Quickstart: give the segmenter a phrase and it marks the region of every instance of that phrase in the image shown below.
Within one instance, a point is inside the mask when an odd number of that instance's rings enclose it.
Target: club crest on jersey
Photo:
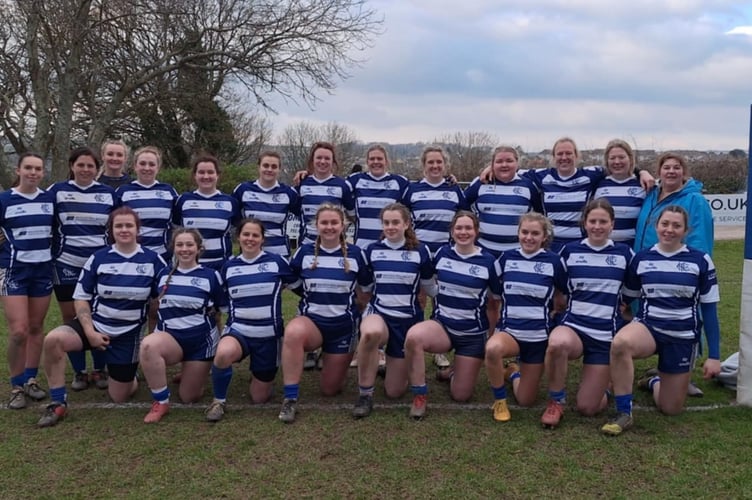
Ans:
[[[281,201],[281,197],[279,194],[276,194],[272,195],[272,202],[275,203],[280,203]],[[255,195],[254,196],[255,198]]]
[[[100,203],[104,203],[106,200],[106,199],[105,195],[101,194],[96,194],[94,198],[96,202]]]
[[[326,191],[327,195],[332,196],[337,196],[337,192],[335,188],[333,187],[328,187]]]
[[[406,262],[409,261],[411,256],[409,251],[403,251],[401,254],[401,259]]]
[[[641,189],[643,188],[634,187],[630,187],[627,192],[629,196],[637,196],[641,194],[643,190]]]
[[[43,213],[47,214],[52,213],[52,205],[47,203],[43,204],[42,203],[41,209]]]
[[[197,287],[200,287],[202,283],[200,279],[195,277],[190,280],[191,286]]]
[[[514,187],[513,189],[513,193],[516,195],[521,196],[525,193],[523,193],[523,189],[520,187]]]
[[[616,266],[617,264],[617,257],[612,255],[611,255],[606,257],[605,262],[610,266]]]
[[[450,200],[452,197],[452,193],[448,192],[444,192],[442,195],[442,198],[445,200]]]
[[[684,262],[678,262],[676,265],[676,269],[681,272],[689,272],[691,271],[691,267],[688,263]]]
[[[140,264],[136,266],[136,272],[139,274],[146,274],[147,272],[147,266],[144,264]]]
[[[475,276],[479,276],[481,271],[480,267],[474,265],[470,267],[468,271],[470,275]]]
[[[269,271],[269,267],[268,263],[263,263],[258,266],[258,272],[267,272]]]
[[[216,209],[225,210],[226,210],[226,206],[225,202],[217,201],[219,202],[215,202],[214,206]]]
[[[162,199],[166,198],[166,194],[164,191],[158,190],[155,192],[157,198]]]
[[[538,274],[543,274],[545,271],[545,264],[539,262],[534,265],[534,271]]]

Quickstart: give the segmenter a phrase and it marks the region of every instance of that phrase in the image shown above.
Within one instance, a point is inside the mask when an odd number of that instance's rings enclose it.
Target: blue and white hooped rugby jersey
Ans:
[[[494,267],[494,256],[481,247],[471,255],[462,255],[456,252],[454,245],[446,244],[437,251],[433,259],[438,290],[435,299],[433,317],[454,335],[486,335],[489,328],[486,306],[489,292],[497,298],[501,293],[501,286]]]
[[[502,251],[517,248],[519,244],[517,233],[520,215],[532,211],[542,212],[539,190],[530,179],[523,178],[516,174],[514,178],[508,182],[481,183],[480,178],[476,178],[464,192],[465,196],[473,211],[479,218],[480,228],[478,244],[487,249],[498,258]]]
[[[53,229],[53,260],[80,269],[93,253],[107,246],[106,228],[109,214],[120,204],[115,192],[111,187],[95,182],[84,188],[80,187],[72,180],[55,183],[48,190],[54,198],[55,222]]]
[[[618,180],[609,175],[598,184],[592,199],[603,198],[608,200],[614,209],[615,214],[614,229],[610,235],[614,241],[626,243],[630,246],[634,244],[637,221],[640,211],[646,196],[646,191],[642,187],[638,178],[631,176],[624,180]]]
[[[702,303],[715,303],[720,301],[719,291],[715,267],[710,257],[703,252],[684,246],[676,252],[669,254],[662,252],[656,245],[648,249],[638,252],[629,267],[625,291],[625,295],[642,299],[636,317],[658,332],[668,336],[683,339],[700,339],[701,323],[698,305]]]
[[[625,243],[615,243],[610,240],[604,247],[594,248],[585,240],[568,244],[560,251],[568,273],[568,299],[567,308],[562,319],[562,324],[569,326],[581,333],[600,341],[610,342],[616,332],[624,323],[620,313],[621,295],[628,267],[634,256],[634,252]]]
[[[237,185],[233,192],[233,196],[238,200],[242,218],[254,218],[259,220],[264,224],[265,234],[264,250],[285,257],[290,256],[290,250],[286,232],[286,221],[290,212],[295,213],[298,201],[298,193],[292,188],[286,185],[277,183],[271,188],[264,188],[256,181],[247,181]]]
[[[156,331],[166,331],[178,338],[187,339],[204,337],[207,347],[206,358],[214,356],[219,336],[214,309],[226,308],[227,300],[220,274],[212,269],[198,265],[189,270],[164,268],[159,274],[157,279],[160,296],[157,314]]]
[[[227,262],[221,272],[229,298],[229,310],[225,331],[232,331],[245,337],[256,338],[281,337],[284,330],[281,299],[283,287],[291,285],[296,279],[287,261],[279,255],[263,251],[255,259],[249,260],[240,255]]]
[[[367,172],[362,172],[350,175],[347,179],[352,186],[355,202],[356,227],[355,232],[355,244],[363,249],[380,240],[382,232],[382,224],[380,218],[381,210],[387,205],[401,200],[409,181],[401,175],[388,173],[378,179]]]
[[[407,250],[404,245],[394,248],[385,239],[370,245],[365,251],[365,258],[373,278],[372,295],[370,305],[375,311],[386,316],[407,319],[424,315],[418,303],[418,295],[421,285],[433,283],[434,270],[429,250],[422,242],[416,249]]]
[[[324,180],[318,180],[312,175],[308,175],[303,180],[298,188],[299,198],[299,215],[301,222],[299,243],[303,244],[314,243],[318,235],[315,223],[315,214],[322,203],[328,202],[342,207],[348,216],[354,215],[355,203],[351,186],[345,179],[332,175]]]
[[[88,300],[91,307],[93,324],[97,331],[113,337],[141,329],[146,319],[146,306],[150,298],[156,297],[158,293],[157,276],[167,266],[161,257],[153,251],[140,247],[131,255],[123,255],[113,246],[99,250],[87,260],[79,277],[73,296],[74,300]]]
[[[558,254],[542,249],[531,255],[526,255],[519,249],[504,251],[494,265],[502,285],[502,301],[501,316],[497,329],[512,334],[518,341],[537,342],[546,341],[554,322],[550,316],[553,298],[556,290],[567,293],[567,271],[562,259]]]
[[[49,193],[40,189],[32,194],[25,194],[18,192],[14,187],[0,194],[0,224],[5,240],[0,246],[0,268],[5,269],[13,267],[17,263],[41,263],[50,262],[52,258],[50,241],[54,219],[54,197]]]
[[[349,272],[345,272],[343,251],[340,247],[330,250],[320,248],[316,259],[314,259],[315,249],[313,243],[301,246],[294,254],[290,263],[293,273],[298,279],[290,288],[294,289],[302,286],[302,296],[298,308],[298,314],[307,316],[325,328],[338,328],[345,324],[353,326],[357,324],[357,319],[360,315],[355,300],[355,287],[367,288],[371,285],[372,279],[368,270],[362,250],[355,245],[347,244],[347,258],[349,265]],[[313,260],[317,262],[316,268],[312,270]]]
[[[464,194],[459,186],[450,184],[445,180],[435,185],[424,179],[417,182],[410,183],[406,191],[402,202],[411,212],[417,237],[421,242],[426,244],[432,252],[436,252],[441,246],[448,243],[450,239],[449,228],[452,219],[458,210],[469,210]]]
[[[542,205],[544,213],[551,221],[554,227],[554,244],[553,249],[558,249],[564,244],[581,239],[583,235],[580,225],[582,211],[595,189],[596,184],[605,176],[604,169],[599,166],[578,167],[573,174],[566,178],[562,178],[554,167],[541,169],[527,170],[521,175],[532,180],[541,191],[542,195]]]
[[[240,215],[238,201],[233,197],[216,190],[214,194],[207,196],[197,191],[183,193],[178,199],[173,214],[173,225],[196,229],[201,233],[204,249],[198,260],[200,264],[219,270],[226,260],[230,258],[232,253],[232,243],[231,232],[233,227],[238,223]]]
[[[138,214],[140,222],[140,242],[142,246],[156,252],[167,260],[170,254],[168,247],[170,243],[171,221],[173,211],[178,195],[174,188],[167,183],[155,182],[150,186],[146,186],[136,181],[118,187],[116,192],[123,205],[129,206]]]

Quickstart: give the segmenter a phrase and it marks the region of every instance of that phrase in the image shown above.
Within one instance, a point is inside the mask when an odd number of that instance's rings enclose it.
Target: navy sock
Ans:
[[[415,395],[426,395],[427,393],[428,387],[427,389],[427,384],[422,384],[424,385],[411,385],[410,388],[411,392]]]
[[[22,387],[26,381],[25,375],[22,372],[22,374],[10,377],[10,382],[12,387]]]
[[[299,384],[285,384],[283,389],[284,399],[290,399],[297,400],[299,395]]]
[[[561,404],[565,404],[566,400],[566,389],[562,389],[561,391],[549,391],[549,397],[554,401]]]
[[[53,388],[52,386],[50,389],[50,399],[52,403],[67,404],[67,394],[65,386]]]
[[[86,362],[85,351],[72,351],[67,353],[73,369],[74,373],[85,373],[87,370],[86,366]]]
[[[228,388],[232,379],[233,371],[232,366],[222,369],[213,364],[211,373],[214,395],[216,399],[224,401],[227,397]]]
[[[362,396],[373,396],[374,392],[374,387],[373,385],[371,386],[359,386],[359,394]]]
[[[170,392],[169,387],[165,386],[155,390],[151,390],[152,396],[154,400],[158,402],[163,404],[169,401],[170,396]]]
[[[630,392],[630,394],[620,395],[616,395],[615,398],[616,409],[618,413],[625,413],[631,415],[632,411],[632,404],[633,396]]]
[[[92,351],[93,369],[99,371],[104,371],[106,367],[107,354],[106,351],[97,350]]]
[[[38,374],[38,367],[26,367],[23,374],[25,379],[24,382],[28,382],[28,380],[32,378],[36,378]]]
[[[491,387],[493,394],[495,400],[504,399],[506,399],[507,395],[506,387],[503,383],[500,387]]]

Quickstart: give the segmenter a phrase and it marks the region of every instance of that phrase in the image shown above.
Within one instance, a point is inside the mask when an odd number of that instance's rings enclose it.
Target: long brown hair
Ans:
[[[411,215],[409,209],[404,205],[398,202],[397,202],[386,205],[381,211],[379,218],[383,221],[384,213],[388,211],[395,211],[399,213],[402,218],[408,225],[404,233],[405,241],[405,248],[408,250],[413,250],[419,247],[419,241],[413,228]],[[386,237],[382,229],[381,239],[387,238]]]
[[[44,158],[40,154],[33,152],[24,152],[19,156],[16,168],[20,168],[26,158],[36,158],[41,160],[44,168]],[[10,187],[15,187],[19,186],[20,182],[20,177],[17,173]]]
[[[336,154],[335,147],[331,142],[320,141],[313,144],[310,149],[307,159],[306,164],[307,170],[309,174],[313,172],[314,157],[316,150],[321,149],[329,150],[332,154],[332,174],[337,174],[339,165],[336,158]]]
[[[197,229],[192,228],[176,227],[173,231],[169,247],[174,254],[175,244],[177,237],[184,234],[188,234],[192,236],[198,248],[198,251],[196,257],[196,263],[198,263],[198,259],[203,249],[203,240],[201,234]],[[173,265],[157,298],[158,302],[164,297],[174,274],[178,268],[178,260],[174,255],[173,259]]]

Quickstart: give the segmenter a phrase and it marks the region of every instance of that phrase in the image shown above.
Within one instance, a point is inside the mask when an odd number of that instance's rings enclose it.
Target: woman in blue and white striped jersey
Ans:
[[[606,435],[618,435],[633,425],[632,406],[634,371],[633,359],[643,359],[658,353],[658,374],[643,381],[645,388],[651,391],[659,411],[670,416],[682,412],[687,395],[686,389],[690,378],[694,346],[699,341],[703,327],[708,345],[708,357],[703,366],[704,378],[709,379],[720,373],[720,330],[717,308],[720,298],[715,267],[709,255],[703,251],[687,246],[684,241],[690,230],[688,213],[682,206],[669,205],[660,212],[655,229],[659,243],[637,253],[628,270],[625,295],[642,300],[634,320],[616,333],[611,350],[611,374],[617,415],[600,429]]]
[[[159,294],[156,329],[143,340],[140,349],[140,363],[153,398],[152,408],[144,419],[144,423],[155,423],[168,413],[170,393],[166,377],[166,367],[182,362],[182,367],[179,394],[181,401],[188,403],[197,402],[203,394],[219,338],[219,310],[226,305],[226,295],[219,272],[198,263],[199,255],[203,249],[201,236],[196,229],[176,228],[173,233],[171,248],[175,262],[172,269],[162,271],[158,277]]]
[[[69,180],[53,184],[48,190],[54,196],[55,210],[55,223],[53,227],[53,251],[54,273],[53,277],[54,289],[64,323],[71,321],[75,315],[73,294],[78,279],[84,264],[90,256],[107,245],[106,227],[109,215],[120,203],[114,189],[95,180],[101,160],[95,151],[86,146],[72,151],[69,157]],[[72,390],[82,390],[87,389],[91,380],[99,389],[106,389],[108,384],[103,354],[93,350],[93,372],[87,374],[85,353],[74,352],[69,356],[74,373],[74,379],[71,385]]]
[[[425,377],[425,352],[436,353],[455,351],[454,364],[442,378],[450,381],[450,395],[456,401],[466,401],[472,396],[480,369],[483,363],[485,342],[489,328],[489,322],[486,310],[489,296],[500,297],[501,285],[495,272],[493,255],[475,244],[480,230],[477,217],[469,211],[459,211],[450,222],[449,230],[454,243],[443,245],[433,257],[437,288],[432,319],[417,324],[408,330],[405,342],[405,355],[409,381],[413,395],[413,403],[409,414],[411,418],[420,419],[425,415],[427,388]]]
[[[110,398],[117,403],[126,401],[138,388],[136,377],[141,331],[146,321],[147,303],[157,295],[157,276],[167,266],[158,254],[138,245],[139,222],[137,214],[129,207],[119,207],[109,215],[108,230],[115,243],[98,251],[88,259],[84,265],[73,295],[75,302],[76,318],[52,330],[44,339],[44,368],[50,387],[50,404],[38,422],[39,427],[54,426],[67,415],[67,394],[65,386],[65,353],[90,350],[98,350],[104,353],[106,365],[110,376],[108,391]]]
[[[238,222],[240,218],[239,202],[232,196],[221,192],[217,187],[218,180],[221,173],[218,159],[210,155],[201,155],[194,160],[191,172],[192,178],[197,186],[196,190],[181,194],[176,202],[173,214],[173,225],[198,230],[203,239],[204,250],[199,259],[199,263],[216,270],[220,270],[222,266],[232,256],[232,240],[231,235],[232,229]]]
[[[297,315],[285,328],[282,352],[282,362],[284,386],[284,402],[278,418],[286,423],[294,422],[305,353],[321,347],[323,360],[320,381],[321,392],[327,396],[333,396],[341,391],[356,346],[361,304],[356,303],[356,287],[366,289],[372,282],[362,249],[345,241],[345,214],[342,208],[334,204],[324,203],[319,207],[314,218],[317,232],[316,243],[302,245],[296,252],[291,261],[291,268],[299,280],[290,287],[301,295]]]
[[[611,342],[616,331],[625,324],[621,314],[622,305],[622,290],[628,266],[635,254],[626,244],[609,239],[615,223],[615,211],[607,199],[600,198],[590,201],[583,212],[582,221],[587,237],[579,242],[568,243],[561,252],[568,274],[567,306],[559,325],[550,333],[545,361],[545,369],[548,382],[549,400],[541,421],[545,427],[555,428],[563,416],[566,399],[566,380],[569,361],[582,357],[583,363],[580,383],[576,398],[577,411],[587,416],[592,416],[606,408],[607,403],[606,392],[610,382],[609,364]]]
[[[41,356],[43,337],[43,324],[50,302],[52,290],[52,262],[50,240],[54,216],[53,198],[51,194],[40,189],[38,184],[44,177],[43,157],[34,153],[24,153],[19,158],[16,170],[17,178],[10,190],[0,193],[0,224],[3,240],[0,244],[0,282],[3,307],[8,325],[8,336],[7,357],[9,365],[11,395],[7,406],[11,409],[23,409],[26,405],[26,396],[36,401],[46,397],[46,393],[39,385],[36,379]]]

